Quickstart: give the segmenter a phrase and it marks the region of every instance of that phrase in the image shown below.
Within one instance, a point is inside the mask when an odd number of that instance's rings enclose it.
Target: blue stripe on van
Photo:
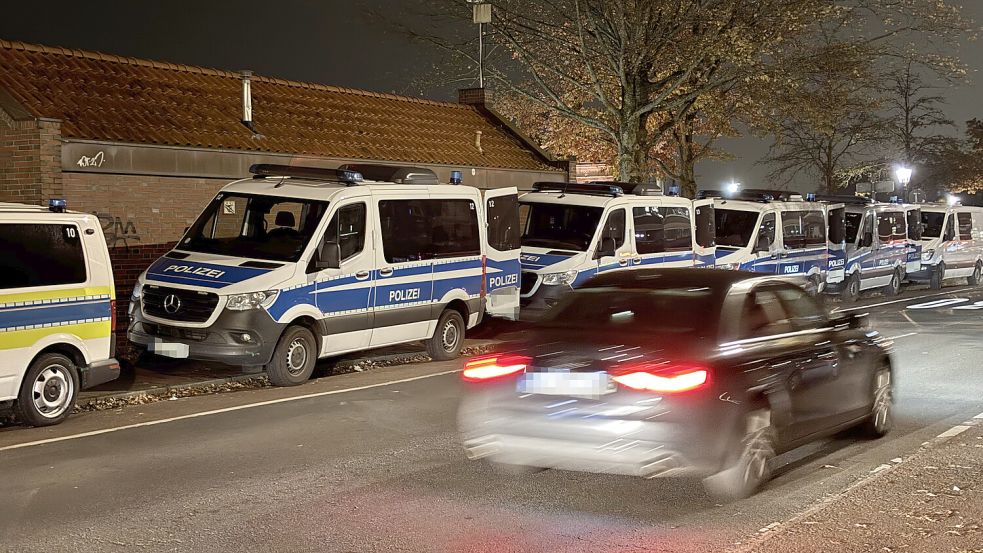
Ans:
[[[270,270],[177,260],[161,257],[147,269],[147,279],[160,282],[210,288],[221,288],[244,281],[259,275],[269,272]]]
[[[0,311],[0,329],[8,329],[17,327],[50,324],[58,324],[89,319],[103,319],[111,316],[111,302],[107,299],[84,302],[77,302],[73,304],[58,304],[38,306],[5,308]]]

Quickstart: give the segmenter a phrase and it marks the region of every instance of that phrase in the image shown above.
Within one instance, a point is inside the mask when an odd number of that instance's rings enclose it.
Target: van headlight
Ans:
[[[226,305],[226,309],[237,311],[256,309],[262,307],[267,307],[273,303],[277,295],[277,290],[230,295]]]
[[[547,285],[571,285],[577,277],[579,273],[575,270],[544,274],[543,277],[542,284]]]
[[[922,261],[930,261],[934,257],[935,251],[934,249],[930,249],[925,251],[922,253]]]
[[[145,283],[140,279],[138,279],[134,286],[133,290],[131,294],[131,301],[139,301],[142,295],[142,289]]]
[[[728,270],[735,270],[739,269],[739,264],[735,263],[723,263],[721,264],[717,264],[716,267],[717,269]]]

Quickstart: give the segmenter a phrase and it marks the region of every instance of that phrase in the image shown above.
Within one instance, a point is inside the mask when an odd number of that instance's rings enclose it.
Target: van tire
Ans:
[[[967,279],[968,285],[972,286],[976,286],[980,284],[981,280],[981,276],[983,276],[983,262],[977,261],[975,266],[974,271]]]
[[[73,411],[80,386],[80,380],[77,367],[71,359],[64,355],[56,353],[47,353],[34,360],[24,377],[14,409],[16,419],[25,424],[38,427],[58,424],[65,420]]]
[[[859,271],[851,274],[847,278],[841,293],[841,301],[849,303],[855,302],[859,298],[860,292],[860,284]]]
[[[895,269],[892,274],[891,279],[888,284],[884,286],[883,292],[885,296],[895,296],[899,294],[901,290],[902,275],[900,269]]]
[[[451,309],[445,309],[439,318],[433,336],[426,343],[426,349],[429,356],[436,361],[445,361],[457,358],[460,354],[464,340],[466,327],[462,316],[458,311]]]
[[[938,290],[942,288],[943,284],[945,271],[945,267],[944,263],[939,263],[932,271],[929,280],[929,285],[930,289],[934,290]]]
[[[302,326],[291,326],[284,331],[274,351],[273,358],[266,368],[269,380],[274,386],[297,386],[309,380],[314,370],[318,354],[318,349],[314,334],[308,329]]]

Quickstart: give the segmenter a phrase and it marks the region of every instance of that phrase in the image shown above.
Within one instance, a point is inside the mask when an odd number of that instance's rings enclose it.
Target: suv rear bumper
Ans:
[[[112,358],[101,361],[80,368],[81,389],[88,389],[118,379],[120,375],[120,364],[116,359]]]

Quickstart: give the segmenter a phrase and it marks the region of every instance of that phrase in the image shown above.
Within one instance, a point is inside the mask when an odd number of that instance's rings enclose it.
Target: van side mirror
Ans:
[[[318,250],[316,260],[314,265],[317,270],[334,269],[339,269],[341,261],[341,250],[340,245],[336,242],[324,242]]]

